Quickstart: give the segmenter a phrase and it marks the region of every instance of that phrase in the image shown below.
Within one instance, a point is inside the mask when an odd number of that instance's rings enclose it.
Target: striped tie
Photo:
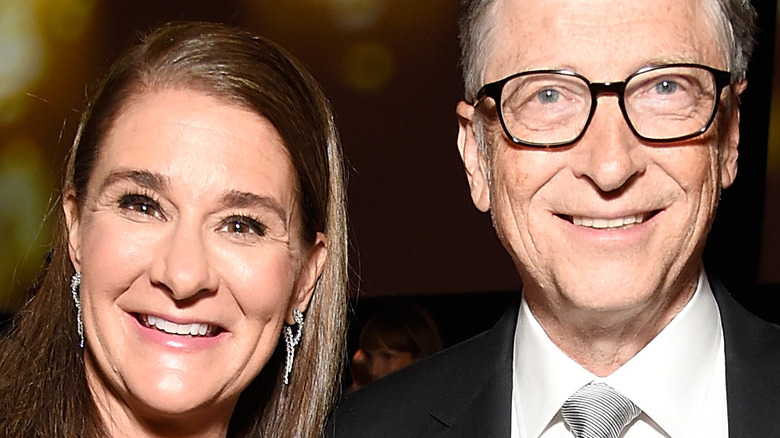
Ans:
[[[641,413],[640,409],[627,398],[609,386],[603,383],[591,382],[578,390],[564,403],[561,409],[564,421],[571,430],[576,438],[618,438],[624,427]]]

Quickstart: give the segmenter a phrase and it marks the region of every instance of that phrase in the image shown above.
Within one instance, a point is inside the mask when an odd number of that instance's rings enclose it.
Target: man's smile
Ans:
[[[571,223],[576,226],[580,226],[598,229],[621,229],[640,224],[651,218],[657,214],[659,210],[655,210],[648,212],[628,215],[621,217],[614,217],[610,218],[604,217],[594,217],[574,215],[555,214],[559,217]]]

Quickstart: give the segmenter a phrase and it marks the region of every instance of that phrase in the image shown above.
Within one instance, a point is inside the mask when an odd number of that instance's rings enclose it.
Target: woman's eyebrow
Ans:
[[[259,208],[270,209],[286,222],[288,215],[287,211],[276,199],[267,196],[263,196],[253,193],[234,190],[230,190],[221,196],[221,204],[229,208]]]
[[[100,189],[101,192],[107,187],[121,181],[128,180],[139,186],[152,191],[161,192],[165,191],[170,185],[168,177],[158,173],[146,170],[132,169],[119,169],[109,173],[102,183]]]

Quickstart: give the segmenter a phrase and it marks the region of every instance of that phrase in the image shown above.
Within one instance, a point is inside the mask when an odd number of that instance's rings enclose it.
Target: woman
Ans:
[[[191,23],[165,25],[128,50],[113,66],[84,115],[68,164],[54,246],[38,283],[14,322],[10,336],[0,347],[0,435],[17,437],[222,436],[318,437],[334,395],[342,354],[346,298],[346,227],[341,152],[329,105],[316,81],[282,49],[258,36],[214,24]]]

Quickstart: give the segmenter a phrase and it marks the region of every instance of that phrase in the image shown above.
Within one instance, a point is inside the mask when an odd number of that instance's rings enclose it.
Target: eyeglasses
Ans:
[[[598,96],[602,94],[617,94],[620,109],[629,127],[638,138],[650,142],[670,142],[688,139],[704,133],[711,125],[716,115],[721,91],[732,82],[730,73],[699,64],[668,64],[643,68],[622,81],[595,83],[577,73],[567,70],[540,70],[521,72],[483,86],[479,91],[473,106],[477,106],[488,96],[495,102],[500,122],[506,135],[515,143],[523,146],[552,148],[570,145],[582,137],[596,110]]]

